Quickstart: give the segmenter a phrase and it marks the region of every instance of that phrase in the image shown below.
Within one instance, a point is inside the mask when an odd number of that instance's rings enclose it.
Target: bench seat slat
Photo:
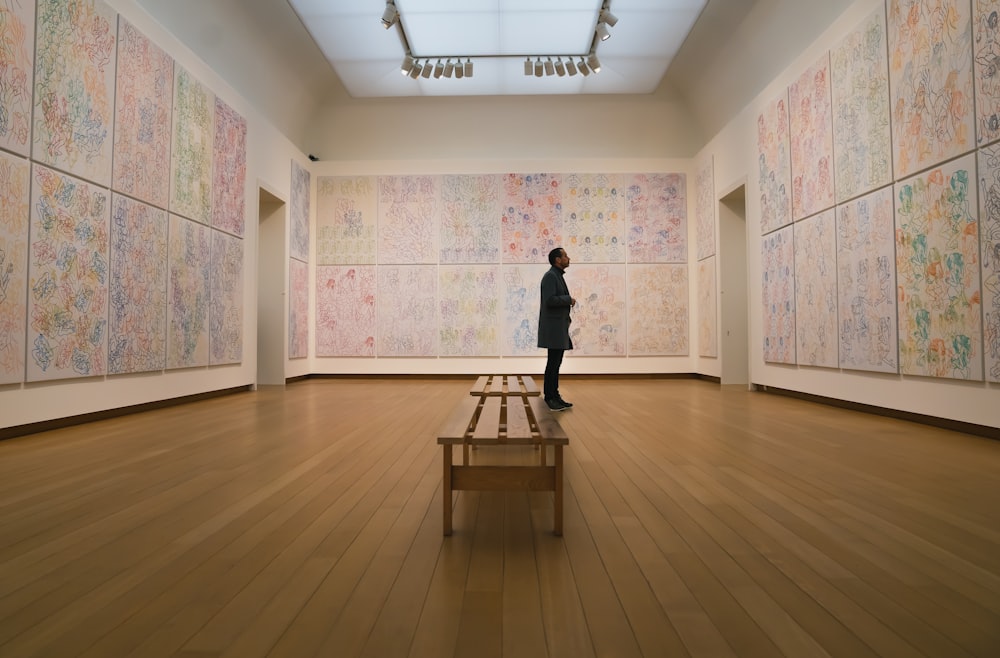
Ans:
[[[499,436],[500,426],[501,397],[488,397],[485,401],[471,438],[479,439],[490,438],[497,440]]]
[[[464,440],[476,416],[476,410],[479,404],[479,398],[467,397],[461,400],[441,429],[439,435],[439,442],[459,443]]]
[[[528,400],[533,412],[537,426],[537,430],[543,439],[567,439],[567,435],[546,405],[546,403],[539,397],[529,397]]]
[[[536,384],[534,380],[531,376],[521,376],[520,378],[526,395],[531,396],[537,396],[540,394]]]
[[[476,396],[480,396],[484,394],[489,378],[488,376],[484,375],[478,377],[474,385],[470,390],[470,395]]]
[[[532,439],[532,430],[523,401],[523,397],[510,395],[507,399],[507,425],[506,430],[507,438],[509,442],[515,439]]]

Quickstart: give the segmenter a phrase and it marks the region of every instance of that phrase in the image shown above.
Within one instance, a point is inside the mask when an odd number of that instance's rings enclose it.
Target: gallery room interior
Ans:
[[[0,655],[393,655],[990,656],[1000,651],[1000,517],[991,501],[1000,490],[1000,32],[1000,2],[989,0],[475,0],[12,0],[0,9],[0,528]],[[440,432],[483,375],[528,375],[540,386],[547,355],[537,346],[538,284],[557,246],[573,258],[565,278],[576,299],[561,389],[576,405],[551,419],[504,382],[497,442],[512,438],[514,404],[526,414],[530,434],[565,433],[567,454],[537,445],[465,446],[462,462],[524,468],[540,459],[558,483],[521,483],[527,491],[463,490]],[[484,393],[465,432],[472,436],[490,396]]]

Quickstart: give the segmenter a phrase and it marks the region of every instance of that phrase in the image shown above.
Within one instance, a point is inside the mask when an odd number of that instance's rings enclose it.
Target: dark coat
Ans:
[[[542,277],[540,285],[540,303],[538,327],[538,347],[552,349],[574,349],[569,334],[571,300],[571,296],[564,279],[564,271],[552,266]]]

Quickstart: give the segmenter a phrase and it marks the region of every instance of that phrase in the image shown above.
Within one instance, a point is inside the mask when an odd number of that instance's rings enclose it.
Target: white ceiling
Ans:
[[[608,0],[609,9],[619,22],[608,28],[611,36],[605,42],[593,39],[603,0],[395,0],[400,21],[386,30],[381,22],[386,0],[287,0],[352,97],[575,94],[641,94],[654,92],[708,0]],[[473,77],[410,77],[400,73],[407,46],[419,63],[458,56],[473,63]],[[525,56],[543,61],[571,55],[576,63],[593,49],[600,60],[601,72],[588,75],[525,75]]]

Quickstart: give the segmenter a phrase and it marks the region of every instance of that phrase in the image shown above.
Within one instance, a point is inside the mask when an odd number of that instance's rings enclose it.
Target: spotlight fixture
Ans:
[[[599,21],[606,24],[611,27],[613,27],[618,23],[618,18],[612,14],[607,8],[601,10],[599,17]]]
[[[466,62],[464,66],[464,73],[465,77],[473,77],[473,63],[471,62],[471,58],[467,58]]]
[[[390,28],[398,19],[398,12],[392,0],[388,0],[381,19],[382,26],[386,29]]]
[[[422,73],[422,68],[419,62],[414,62],[414,63],[409,73],[409,78],[416,79]]]
[[[552,76],[554,73],[554,65],[550,56],[544,64],[544,70],[546,76]]]
[[[439,58],[434,68],[434,72],[433,74],[435,78],[439,78],[442,76],[444,69],[444,65]]]
[[[536,59],[534,69],[534,73],[536,77],[542,77],[543,73],[543,65],[541,61],[540,57]]]
[[[566,73],[566,68],[564,63],[561,57],[558,57],[555,63],[555,70],[558,76],[563,77]]]
[[[444,77],[451,78],[455,67],[450,58],[448,58],[445,65],[444,70]]]
[[[434,67],[430,60],[425,60],[421,73],[421,77],[425,79],[429,78],[433,71]]]
[[[414,59],[409,55],[405,55],[401,67],[401,74],[405,76],[409,75],[415,64]]]
[[[532,76],[534,68],[529,56],[527,57],[524,64],[524,76]]]
[[[610,38],[610,33],[608,30],[606,25],[602,22],[598,22],[596,28],[596,35],[600,41],[605,41]]]
[[[566,62],[566,70],[570,76],[575,76],[577,73],[577,67],[572,58],[568,58]]]
[[[585,60],[581,57],[577,66],[578,70],[584,77],[589,76],[590,70]]]
[[[454,72],[455,78],[459,79],[464,77],[464,66],[460,60],[455,64]]]
[[[601,65],[595,53],[591,53],[588,58],[588,64],[591,70],[595,73],[599,73],[601,70]]]

